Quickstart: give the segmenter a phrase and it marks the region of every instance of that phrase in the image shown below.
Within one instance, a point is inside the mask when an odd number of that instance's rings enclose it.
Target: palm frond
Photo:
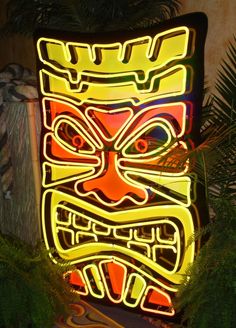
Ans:
[[[20,33],[29,36],[31,36],[37,28],[61,29],[70,31],[87,32],[96,32],[112,30],[120,30],[131,29],[150,26],[177,15],[180,7],[180,1],[176,0],[157,0],[153,2],[152,0],[91,0],[48,0],[9,0],[7,3],[7,21],[0,31],[0,36],[6,35],[10,33]]]
[[[219,197],[235,197],[235,192],[232,186],[236,184],[236,173],[235,169],[236,161],[236,38],[234,38],[234,43],[230,43],[226,55],[226,59],[224,59],[221,66],[216,84],[216,89],[218,93],[214,95],[209,118],[212,128],[219,132],[217,132],[218,138],[218,142],[212,144],[210,148],[209,160],[207,161],[208,179],[211,186],[215,185],[220,185],[220,190]],[[214,157],[210,156],[214,153]]]
[[[52,327],[55,321],[59,315],[67,316],[70,312],[69,303],[74,301],[75,294],[72,294],[70,287],[63,278],[63,274],[65,267],[59,265],[55,265],[50,259],[44,245],[39,244],[32,248],[32,245],[26,243],[15,236],[8,236],[0,234],[0,317],[1,327],[24,327],[47,328]]]
[[[187,327],[196,328],[206,328],[210,327],[221,328],[230,328],[234,327],[235,321],[235,313],[234,309],[235,299],[235,279],[236,239],[235,229],[236,225],[236,207],[230,202],[222,198],[213,202],[213,206],[216,213],[215,221],[209,225],[205,230],[201,231],[200,235],[210,232],[211,236],[209,240],[203,247],[199,255],[193,265],[188,272],[190,279],[185,279],[179,290],[176,301],[177,308],[184,309],[183,322],[187,323]]]
[[[216,84],[217,94],[210,95],[206,95],[205,105],[203,107],[201,134],[202,141],[196,148],[181,153],[177,150],[171,154],[172,158],[172,163],[178,163],[177,167],[181,167],[186,161],[188,157],[193,164],[193,169],[198,175],[199,180],[209,187],[208,192],[210,197],[220,197],[233,198],[236,194],[236,169],[235,171],[236,163],[236,40],[234,37],[234,43],[230,43],[229,48],[226,54],[226,58],[222,62]],[[163,157],[164,162],[168,158],[168,154]]]
[[[235,105],[236,99],[236,38],[234,42],[230,44],[225,59],[222,63],[216,84],[217,93],[208,98],[202,131],[203,143],[194,152],[200,151],[204,159],[205,164],[209,198],[214,220],[195,237],[201,237],[206,233],[210,232],[210,238],[203,247],[194,263],[187,273],[189,278],[185,278],[177,296],[177,307],[184,311],[183,319],[187,327],[196,328],[219,327],[232,328],[236,318],[233,309],[235,302],[235,272],[236,236],[235,232],[236,226],[236,208],[235,204],[236,186],[236,109]],[[222,301],[222,294],[227,301]],[[199,170],[203,169],[199,164]]]

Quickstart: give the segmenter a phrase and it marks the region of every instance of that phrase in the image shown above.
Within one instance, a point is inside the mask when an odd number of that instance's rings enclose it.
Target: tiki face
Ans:
[[[51,254],[54,261],[60,258],[77,265],[77,271],[67,273],[66,277],[79,294],[109,299],[112,303],[122,303],[128,307],[140,308],[144,311],[171,316],[174,312],[170,298],[176,290],[188,265],[192,262],[199,245],[193,244],[186,249],[188,239],[201,224],[197,207],[198,193],[196,178],[192,171],[192,164],[186,155],[196,142],[197,120],[199,113],[200,88],[202,83],[202,73],[195,68],[202,56],[199,39],[194,21],[205,19],[200,15],[189,15],[180,22],[176,19],[168,29],[165,24],[156,29],[134,33],[125,39],[116,35],[98,36],[72,35],[67,38],[58,37],[51,32],[50,36],[38,36],[37,49],[39,60],[39,76],[43,122],[42,153],[43,192],[42,197],[42,219],[44,238],[47,247],[55,247],[58,254]]]

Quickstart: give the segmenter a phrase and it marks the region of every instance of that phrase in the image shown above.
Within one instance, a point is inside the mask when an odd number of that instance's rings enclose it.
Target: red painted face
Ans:
[[[199,245],[186,246],[190,237],[201,224],[198,208],[198,190],[196,178],[192,171],[193,164],[187,155],[197,141],[197,118],[199,114],[200,96],[199,87],[202,83],[202,72],[195,67],[202,57],[197,29],[203,28],[205,20],[201,15],[193,15],[156,29],[131,34],[126,40],[118,35],[102,36],[69,36],[65,39],[51,32],[50,36],[39,36],[37,46],[39,61],[39,76],[43,122],[42,145],[42,220],[45,242],[48,248],[53,247],[57,250],[52,256],[57,261],[61,259],[76,264],[76,270],[65,275],[76,291],[82,295],[90,295],[99,299],[105,298],[114,303],[122,303],[125,307],[138,308],[143,311],[170,316],[174,314],[171,298],[181,281],[181,277],[192,262]],[[204,22],[199,25],[199,18]]]
[[[102,201],[104,206],[114,204],[124,206],[125,201],[128,205],[137,204],[144,205],[154,201],[155,193],[150,191],[148,195],[144,188],[132,174],[136,170],[142,170],[153,175],[159,172],[170,174],[181,174],[188,169],[187,160],[180,162],[175,161],[171,165],[171,160],[176,152],[186,152],[188,146],[184,140],[184,133],[186,129],[186,112],[191,110],[183,103],[155,106],[148,106],[141,110],[135,107],[131,108],[112,109],[105,106],[97,108],[90,106],[81,109],[54,101],[50,101],[47,105],[51,114],[48,118],[55,126],[55,133],[58,138],[46,137],[51,141],[46,143],[48,156],[63,162],[73,161],[81,165],[88,165],[97,164],[93,174],[82,180],[78,179],[73,187],[75,192],[82,197],[87,197],[96,202]],[[67,114],[73,120],[64,120]]]

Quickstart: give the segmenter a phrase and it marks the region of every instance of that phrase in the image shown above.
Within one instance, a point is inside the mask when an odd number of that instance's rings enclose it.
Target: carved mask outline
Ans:
[[[206,25],[205,16],[201,14],[191,14],[160,24],[155,28],[131,32],[122,37],[122,33],[110,33],[102,35],[84,35],[69,33],[62,35],[52,31],[40,31],[37,36],[38,67],[43,125],[42,142],[42,224],[45,243],[48,248],[55,247],[57,254],[51,254],[53,261],[64,260],[76,265],[78,269],[65,275],[79,294],[92,296],[99,299],[107,298],[114,303],[118,303],[147,312],[169,316],[175,315],[171,299],[187,268],[193,261],[201,245],[193,243],[186,249],[189,238],[203,223],[201,218],[202,210],[199,206],[199,189],[196,176],[193,172],[193,164],[186,155],[199,141],[199,123],[203,77],[203,49]]]

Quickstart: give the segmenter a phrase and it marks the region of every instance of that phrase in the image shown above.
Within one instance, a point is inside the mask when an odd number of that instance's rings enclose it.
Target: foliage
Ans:
[[[183,321],[187,321],[187,327],[194,328],[231,328],[235,327],[236,317],[235,307],[236,295],[236,209],[228,200],[220,199],[214,202],[214,208],[216,212],[216,217],[214,222],[209,225],[207,230],[211,232],[211,237],[202,249],[194,264],[188,273],[190,276],[190,281],[186,280],[179,292],[178,299],[178,306],[185,309],[184,317]]]
[[[236,298],[236,206],[235,200],[236,184],[236,38],[230,45],[227,52],[227,58],[222,63],[216,85],[217,95],[210,96],[205,107],[202,130],[203,142],[198,148],[198,154],[203,155],[205,175],[208,187],[209,203],[214,213],[212,222],[200,233],[200,237],[210,232],[210,238],[203,247],[199,255],[187,274],[190,278],[185,278],[182,286],[179,291],[176,302],[179,309],[184,311],[183,321],[189,328],[234,328],[236,320],[235,306]]]
[[[7,5],[7,21],[1,30],[1,36],[6,35],[11,32],[24,34],[29,36],[33,34],[34,30],[39,27],[43,27],[57,29],[70,30],[68,31],[88,32],[132,29],[145,26],[149,26],[174,16],[178,13],[180,2],[177,0],[88,0],[33,0],[8,0]]]
[[[59,315],[68,314],[69,310],[69,303],[73,299],[71,291],[68,285],[62,278],[62,267],[54,264],[50,260],[47,253],[42,245],[33,248],[14,237],[8,237],[0,235],[0,326],[10,328],[24,328],[28,327],[39,328],[51,328],[56,319]]]
[[[234,38],[234,43],[229,46],[227,53],[227,58],[223,61],[216,86],[217,94],[211,95],[206,99],[202,120],[202,141],[198,147],[185,157],[197,158],[197,172],[206,185],[206,192],[210,204],[214,212],[214,220],[201,232],[201,236],[207,233],[211,236],[202,249],[194,264],[187,273],[190,278],[186,278],[178,293],[177,305],[180,310],[184,310],[183,324],[191,328],[231,328],[235,327],[236,317],[234,309],[236,300],[236,280],[235,276],[236,262],[236,209],[235,205],[236,175],[236,43]],[[181,1],[173,0],[72,0],[8,0],[8,7],[7,21],[0,32],[3,36],[9,33],[19,33],[31,36],[37,27],[43,27],[55,29],[63,27],[64,30],[83,32],[95,32],[117,30],[124,30],[150,26],[177,15]],[[11,254],[2,258],[2,245],[8,245],[0,239],[0,279],[0,295],[0,320],[8,327],[26,327],[29,322],[33,320],[33,327],[48,327],[42,320],[46,318],[53,321],[56,313],[62,311],[57,307],[68,303],[62,300],[57,305],[51,303],[56,295],[56,300],[66,296],[58,294],[57,288],[53,288],[53,282],[60,280],[52,278],[53,274],[57,274],[57,267],[51,277],[50,269],[40,270],[43,264],[50,266],[45,257],[35,255],[31,258],[22,254],[20,248],[14,246],[14,250],[10,252],[6,249],[4,254]],[[66,286],[60,289],[66,292]],[[184,160],[182,152],[179,156]],[[36,279],[30,279],[33,275]],[[52,288],[47,289],[50,284]]]
[[[206,151],[204,155],[206,160],[207,178],[209,189],[209,196],[215,198],[235,198],[236,192],[235,185],[236,187],[236,38],[234,38],[234,42],[229,45],[227,52],[227,59],[223,60],[216,85],[217,94],[212,96],[206,107],[207,111],[204,117],[202,136],[205,141]]]

